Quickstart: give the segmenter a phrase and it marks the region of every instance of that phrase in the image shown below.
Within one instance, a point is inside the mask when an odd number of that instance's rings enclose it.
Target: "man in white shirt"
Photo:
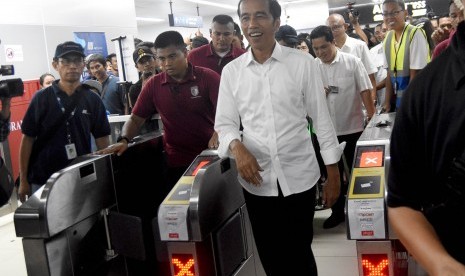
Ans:
[[[337,134],[339,142],[347,142],[344,152],[347,164],[351,169],[354,156],[355,147],[356,143],[363,131],[365,118],[362,109],[362,104],[366,107],[367,111],[368,121],[373,115],[375,110],[371,100],[370,91],[372,87],[366,71],[360,59],[354,56],[338,50],[330,27],[326,26],[318,26],[311,32],[310,37],[314,51],[316,55],[323,82],[327,95],[327,103],[330,115]],[[344,221],[344,215],[345,195],[347,191],[347,185],[341,184],[341,193],[337,202],[332,208],[332,215],[322,224],[325,229],[332,228]],[[342,174],[343,163],[341,159],[339,165],[340,173]]]
[[[383,23],[379,23],[375,28],[375,35],[377,39],[380,43],[370,49],[374,63],[377,69],[377,73],[375,74],[376,86],[376,97],[375,101],[376,105],[380,107],[384,106],[385,94],[385,84],[387,75],[387,71],[385,67],[385,57],[383,47],[383,42],[387,29],[386,25]]]
[[[364,41],[349,37],[346,33],[349,25],[345,21],[344,17],[342,15],[334,13],[329,16],[327,20],[326,25],[330,27],[334,36],[336,45],[342,52],[348,53],[360,58],[370,78],[372,85],[371,95],[373,102],[376,98],[376,82],[374,74],[378,71],[373,61],[367,45]]]
[[[338,144],[325,101],[324,90],[317,65],[311,56],[300,51],[279,45],[273,38],[280,25],[281,8],[277,0],[240,0],[238,12],[243,32],[251,46],[251,50],[229,63],[224,69],[222,75],[215,122],[215,130],[219,133],[220,144],[218,150],[220,157],[229,156],[235,158],[239,174],[238,179],[244,190],[244,194],[260,259],[267,275],[317,275],[316,265],[311,246],[313,235],[313,228],[312,224],[315,206],[315,186],[320,176],[319,166],[307,127],[306,114],[313,119],[321,149],[320,151],[328,171],[328,182],[324,188],[324,198],[327,206],[331,206],[336,200],[339,194],[340,184],[337,164],[343,150]],[[239,129],[242,122],[243,129],[242,138]]]

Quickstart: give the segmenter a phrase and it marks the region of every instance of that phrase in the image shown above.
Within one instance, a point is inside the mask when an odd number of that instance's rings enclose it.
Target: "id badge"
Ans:
[[[339,88],[336,86],[329,86],[330,92],[331,93],[337,94],[339,92]]]
[[[67,156],[69,160],[73,159],[77,157],[77,153],[76,150],[75,145],[76,144],[73,143],[65,145],[65,151],[66,149]]]

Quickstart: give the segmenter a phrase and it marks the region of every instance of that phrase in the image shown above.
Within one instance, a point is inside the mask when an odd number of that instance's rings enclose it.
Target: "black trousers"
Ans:
[[[285,276],[294,275],[317,276],[317,269],[315,259],[311,247],[313,236],[313,222],[315,207],[315,186],[312,189],[298,194],[294,194],[286,197],[283,196],[280,189],[278,197],[273,197],[257,196],[243,190],[255,240],[261,262],[268,276]]]
[[[363,132],[358,132],[352,134],[337,136],[339,143],[345,141],[346,143],[343,154],[344,154],[349,170],[352,168],[355,151],[356,144],[362,133]],[[332,211],[335,215],[344,215],[345,198],[347,194],[348,186],[343,180],[344,172],[344,166],[342,158],[338,163],[339,171],[341,179],[341,185],[340,194],[336,203],[331,207]],[[347,181],[350,182],[350,175],[347,175]]]

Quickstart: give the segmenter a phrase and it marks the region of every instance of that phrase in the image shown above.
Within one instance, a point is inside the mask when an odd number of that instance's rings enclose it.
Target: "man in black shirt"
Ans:
[[[461,156],[465,149],[465,22],[461,22],[456,34],[447,50],[427,66],[412,82],[405,95],[401,106],[396,115],[396,120],[391,139],[391,161],[388,185],[388,202],[390,222],[399,238],[409,251],[430,275],[465,275],[465,195],[460,196],[448,186],[453,160]],[[457,178],[458,190],[465,191],[465,179]]]
[[[142,89],[143,84],[153,75],[158,74],[157,67],[157,63],[154,55],[150,48],[145,46],[138,46],[133,53],[133,59],[135,63],[135,67],[136,67],[140,74],[140,79],[136,83],[131,86],[129,90],[130,104],[131,110],[135,104],[140,93]]]

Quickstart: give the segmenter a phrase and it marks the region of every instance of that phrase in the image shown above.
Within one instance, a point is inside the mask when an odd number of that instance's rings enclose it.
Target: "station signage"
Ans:
[[[201,16],[186,16],[180,15],[168,14],[169,20],[169,26],[172,27],[180,27],[195,28],[199,28],[203,27],[203,20]]]

